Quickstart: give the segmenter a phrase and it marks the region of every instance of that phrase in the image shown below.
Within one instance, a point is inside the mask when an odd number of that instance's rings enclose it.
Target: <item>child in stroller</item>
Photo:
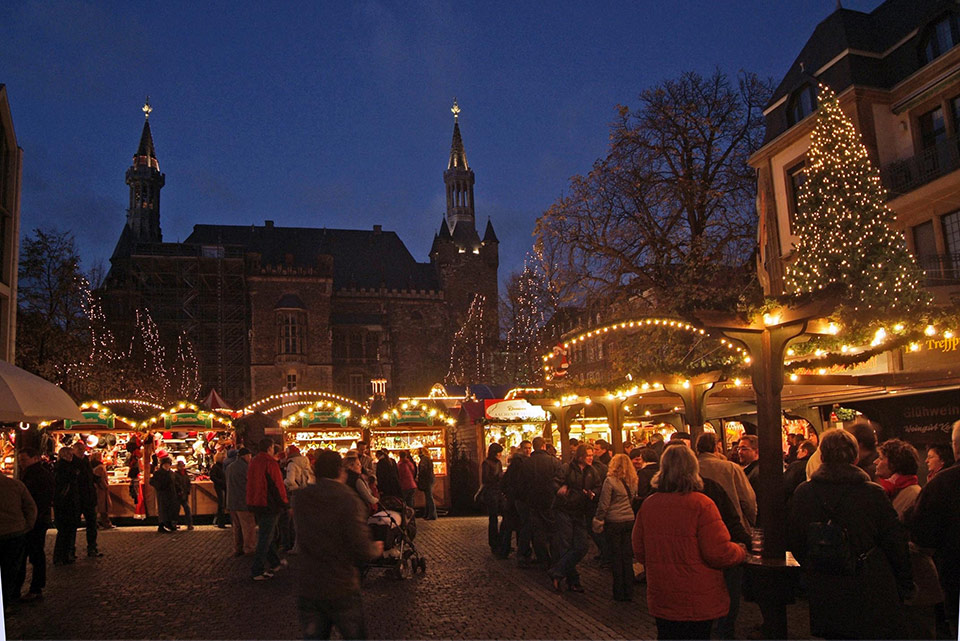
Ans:
[[[384,568],[388,577],[401,579],[418,571],[425,574],[426,560],[421,556],[413,543],[416,533],[416,523],[413,509],[403,503],[401,499],[394,497],[381,497],[379,509],[369,517],[367,522],[374,540],[383,542],[383,552],[380,557],[370,562],[362,571],[362,576],[366,575],[370,568]]]

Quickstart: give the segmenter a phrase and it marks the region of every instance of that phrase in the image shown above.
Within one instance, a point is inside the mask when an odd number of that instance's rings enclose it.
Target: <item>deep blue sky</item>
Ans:
[[[741,68],[780,80],[817,23],[834,10],[836,0],[679,0],[512,2],[359,1],[275,2],[29,2],[6,0],[0,4],[0,83],[6,83],[19,144],[24,150],[21,238],[39,225],[74,231],[86,266],[108,259],[123,226],[128,195],[123,175],[137,146],[144,118],[139,109],[148,93],[154,110],[150,123],[166,185],[162,193],[161,222],[165,241],[185,239],[195,223],[262,224],[266,218],[286,226],[369,228],[375,223],[397,231],[418,260],[425,261],[445,206],[442,174],[447,162],[453,121],[449,108],[456,95],[462,108],[461,127],[469,164],[475,170],[478,228],[491,216],[501,241],[501,281],[520,265],[537,216],[562,193],[572,175],[585,172],[604,153],[617,102],[635,106],[640,90],[689,69],[708,74],[716,66],[734,75]],[[880,0],[843,0],[846,8],[871,11]]]

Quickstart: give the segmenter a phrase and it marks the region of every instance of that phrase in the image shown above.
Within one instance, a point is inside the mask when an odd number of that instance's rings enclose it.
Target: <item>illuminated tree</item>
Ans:
[[[931,298],[921,285],[920,270],[905,245],[902,234],[894,229],[895,213],[885,205],[886,192],[852,121],[843,113],[833,92],[822,84],[819,89],[820,103],[805,166],[805,180],[800,188],[795,222],[798,239],[793,263],[786,270],[787,289],[796,294],[816,293],[828,288],[838,297],[841,305],[852,312],[845,320],[849,322],[864,321],[881,316],[902,317],[928,306]]]
[[[486,376],[488,364],[485,359],[486,350],[484,336],[485,318],[485,297],[480,294],[475,294],[470,306],[466,319],[459,331],[455,334],[451,348],[450,366],[445,379],[445,383],[460,385],[483,382]]]

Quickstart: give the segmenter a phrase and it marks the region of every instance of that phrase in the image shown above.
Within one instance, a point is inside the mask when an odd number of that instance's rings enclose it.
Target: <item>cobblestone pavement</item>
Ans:
[[[290,556],[291,566],[269,581],[255,582],[249,578],[250,558],[232,558],[232,531],[199,525],[196,530],[161,536],[149,527],[128,527],[100,533],[104,558],[82,559],[72,566],[49,568],[45,598],[39,603],[18,604],[5,620],[10,639],[250,639],[301,638],[294,600],[296,556]],[[644,586],[637,586],[632,605],[611,600],[612,577],[592,560],[593,550],[580,565],[585,594],[550,592],[544,572],[518,569],[513,561],[499,561],[488,554],[485,517],[462,517],[418,522],[417,546],[428,562],[427,573],[398,582],[375,570],[364,581],[365,606],[370,638],[389,639],[573,639],[656,638],[655,622],[646,611]],[[758,637],[759,612],[755,604],[743,603],[738,634],[742,638]],[[789,608],[791,637],[809,638],[806,607],[795,605]],[[47,539],[48,558],[52,554],[53,532]]]

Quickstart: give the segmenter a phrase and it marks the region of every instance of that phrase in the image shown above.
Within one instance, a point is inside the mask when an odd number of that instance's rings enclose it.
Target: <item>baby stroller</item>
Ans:
[[[386,570],[386,576],[396,579],[402,579],[412,575],[418,571],[422,574],[426,572],[426,560],[420,555],[413,542],[416,535],[416,524],[413,509],[409,507],[400,499],[393,497],[382,497],[380,501],[380,509],[370,516],[367,521],[374,541],[383,541],[383,552],[381,556],[367,564],[362,570],[361,574],[364,578],[371,568],[381,568]]]

